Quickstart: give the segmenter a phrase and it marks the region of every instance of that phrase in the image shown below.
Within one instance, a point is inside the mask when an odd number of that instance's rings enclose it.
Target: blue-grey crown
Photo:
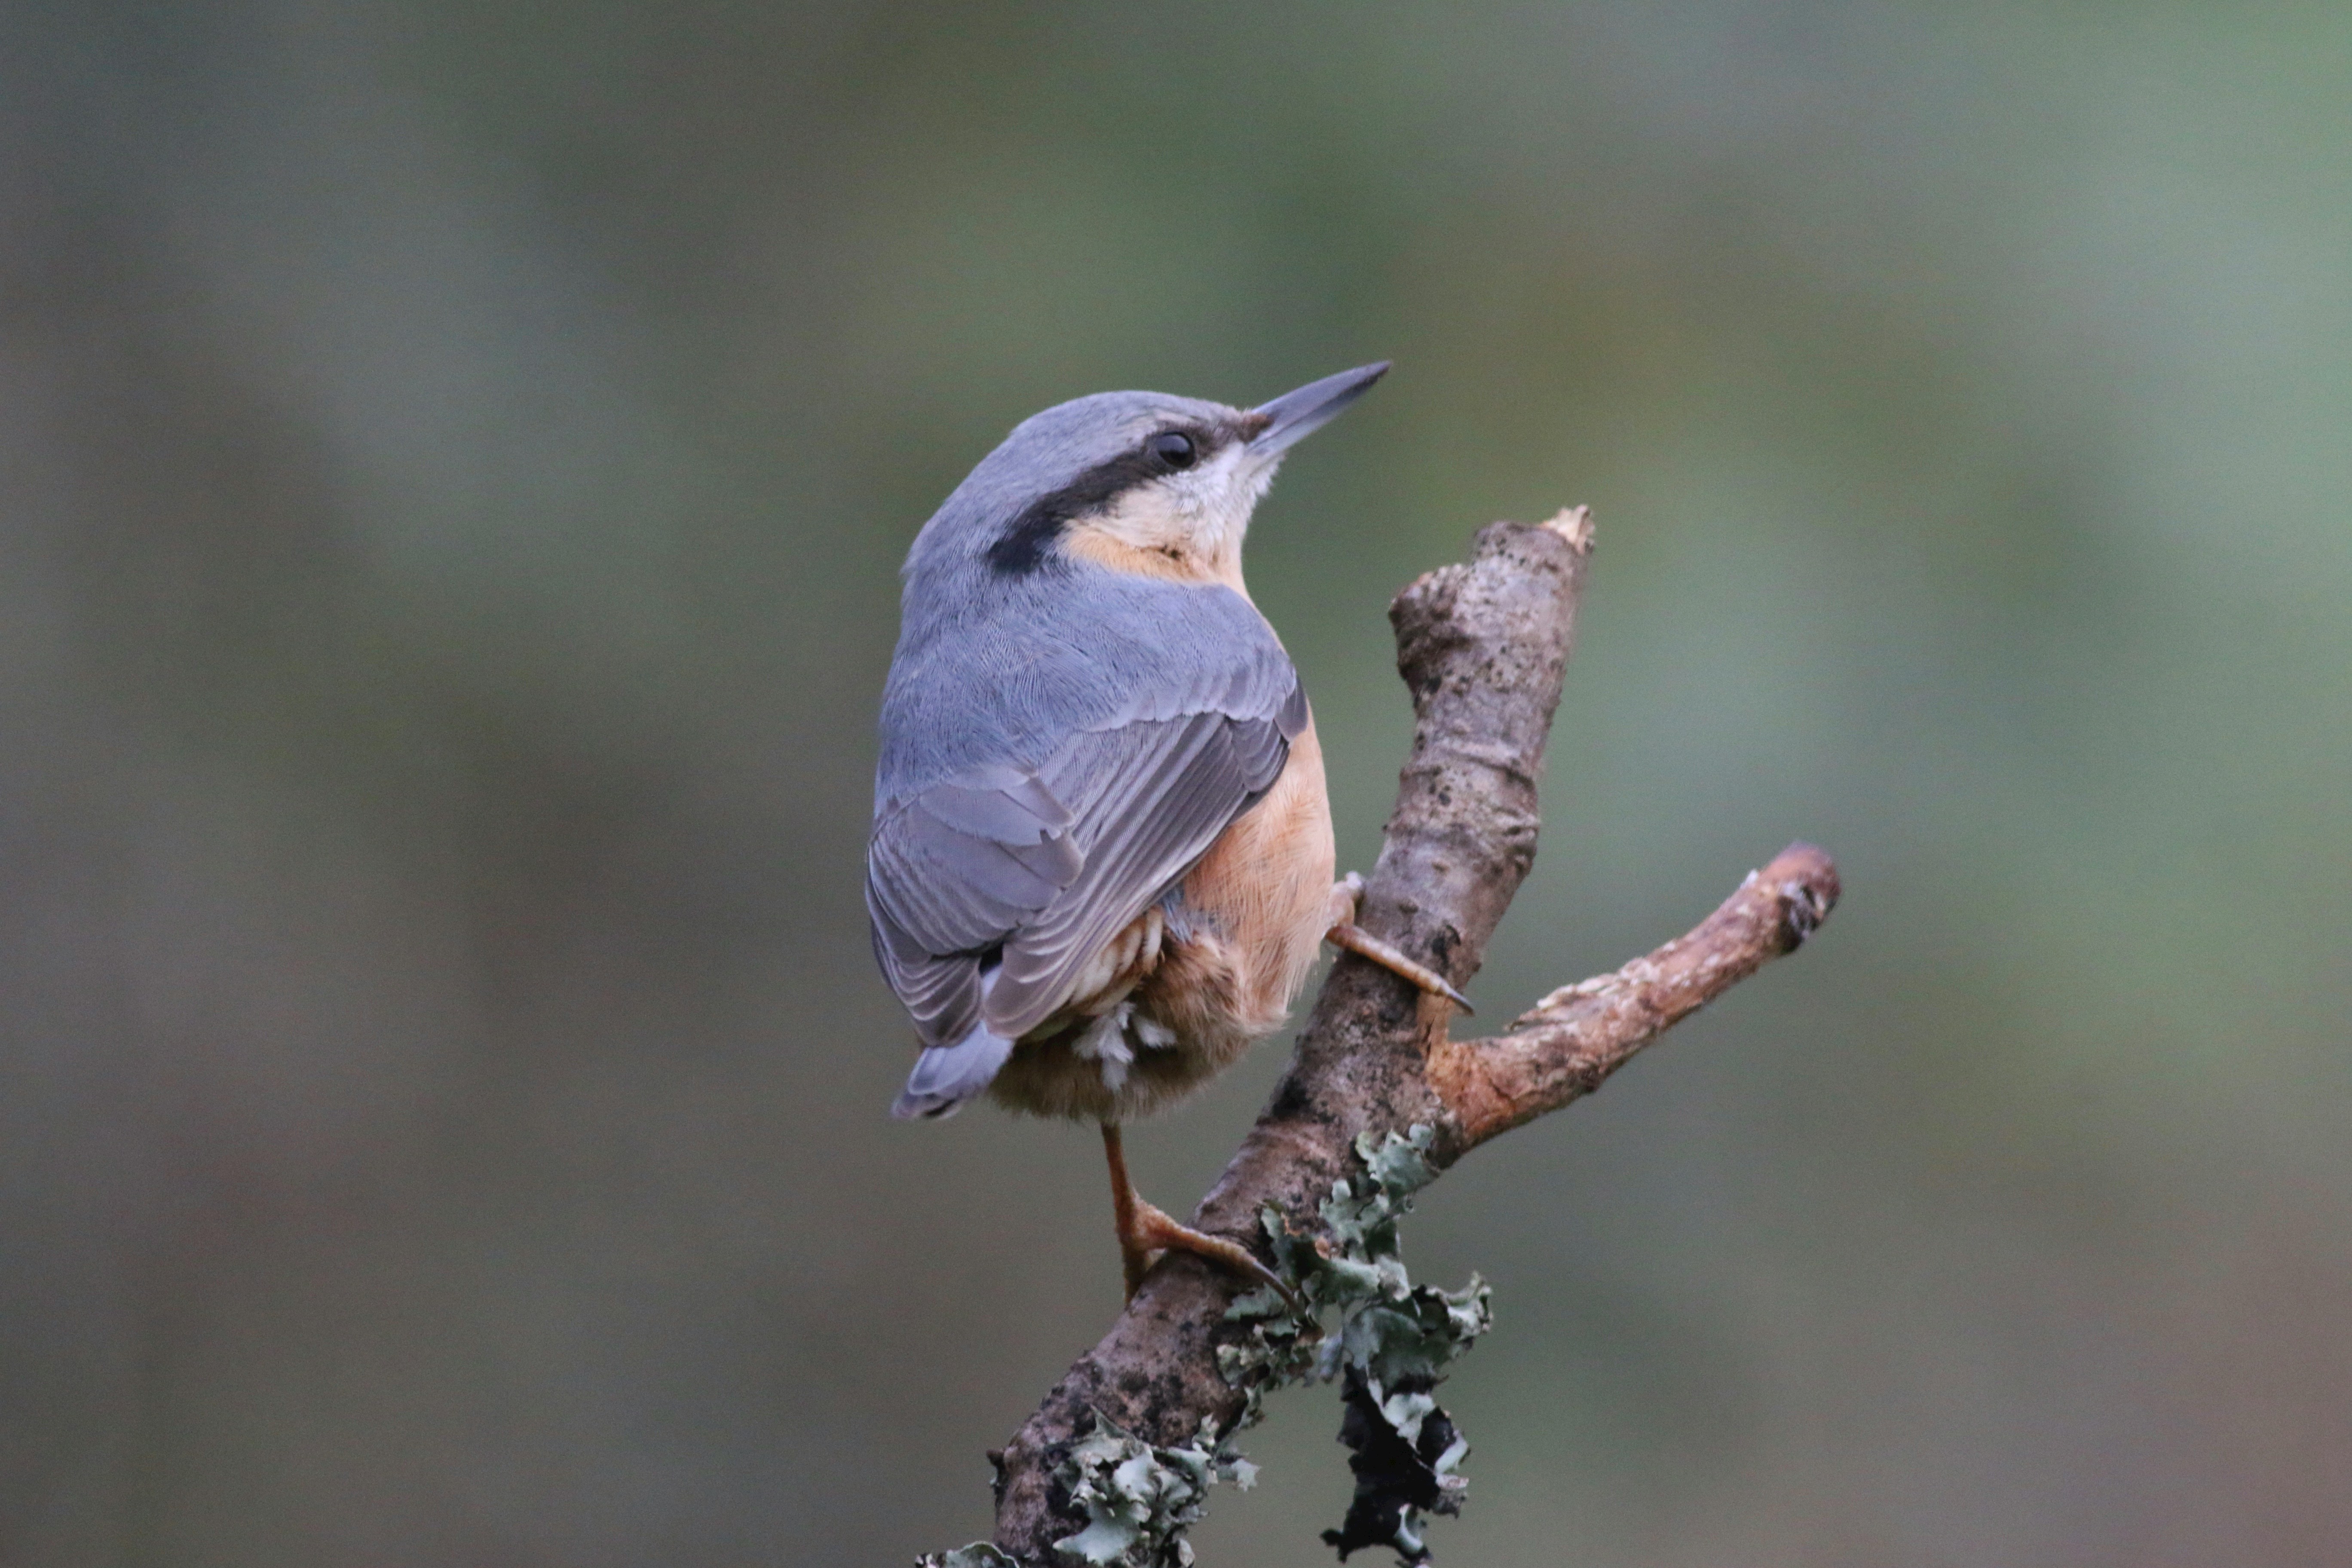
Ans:
[[[1020,573],[1044,564],[1053,534],[1071,518],[1102,509],[1121,490],[1157,476],[1145,444],[1155,433],[1183,429],[1208,448],[1247,433],[1250,415],[1224,405],[1157,393],[1127,391],[1091,395],[1050,407],[1020,423],[960,484],[920,531],[906,563],[910,575],[934,564],[986,557],[998,571]]]

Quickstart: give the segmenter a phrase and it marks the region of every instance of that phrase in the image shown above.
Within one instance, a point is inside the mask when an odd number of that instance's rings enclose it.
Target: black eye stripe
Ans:
[[[1058,560],[1052,547],[1071,521],[1105,511],[1125,490],[1197,465],[1202,455],[1231,438],[1230,434],[1215,427],[1191,426],[1184,429],[1158,431],[1122,455],[1084,473],[1061,489],[1040,498],[1010,521],[984,552],[990,566],[1000,575],[1023,576],[1052,567]],[[1181,439],[1192,454],[1188,461],[1172,465],[1154,444],[1171,437]]]

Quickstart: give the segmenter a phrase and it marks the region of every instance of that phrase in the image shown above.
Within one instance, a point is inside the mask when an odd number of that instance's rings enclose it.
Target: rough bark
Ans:
[[[1196,1227],[1265,1250],[1255,1216],[1270,1205],[1303,1230],[1352,1159],[1355,1137],[1432,1125],[1441,1168],[1492,1136],[1577,1099],[1672,1024],[1811,933],[1837,899],[1836,871],[1823,852],[1800,844],[1783,852],[1692,932],[1612,973],[1553,993],[1496,1038],[1455,1043],[1447,1035],[1452,1007],[1358,957],[1342,954],[1328,978],[1270,1103],[1192,1220]],[[1537,792],[1593,542],[1590,516],[1580,507],[1538,526],[1499,521],[1480,531],[1472,561],[1428,573],[1400,594],[1390,609],[1417,726],[1381,851],[1360,903],[1358,923],[1465,985],[1533,861],[1538,827]],[[1025,1563],[1054,1564],[1053,1542],[1085,1522],[1055,1492],[1052,1473],[1094,1410],[1152,1444],[1184,1444],[1210,1415],[1223,1428],[1240,1413],[1244,1396],[1220,1375],[1214,1353],[1240,1282],[1189,1255],[1171,1255],[1156,1267],[1105,1338],[1076,1363],[999,1456],[995,1544]]]

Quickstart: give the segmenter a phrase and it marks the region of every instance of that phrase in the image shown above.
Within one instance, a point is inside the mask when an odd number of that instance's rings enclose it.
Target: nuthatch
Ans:
[[[1118,1126],[1183,1098],[1279,1026],[1326,936],[1460,1004],[1445,980],[1353,926],[1358,879],[1333,882],[1334,842],[1319,743],[1297,670],[1244,588],[1240,558],[1244,531],[1286,450],[1342,411],[1389,368],[1382,363],[1326,377],[1251,410],[1150,393],[1107,393],[1064,403],[1026,419],[965,479],[916,537],[903,571],[902,627],[885,695],[866,890],[876,955],[923,1043],[894,1116],[942,1117],[983,1090],[1007,1108],[1101,1123],[1129,1294],[1156,1252],[1179,1247],[1263,1278],[1266,1271],[1241,1247],[1187,1228],[1135,1194],[1125,1172]]]

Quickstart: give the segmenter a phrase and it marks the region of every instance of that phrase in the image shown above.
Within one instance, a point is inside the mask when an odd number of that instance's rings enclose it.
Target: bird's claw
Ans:
[[[1208,1235],[1181,1223],[1137,1195],[1132,1233],[1120,1237],[1127,1268],[1127,1296],[1131,1300],[1151,1262],[1170,1249],[1188,1251],[1274,1289],[1296,1310],[1304,1310],[1304,1301],[1297,1289],[1248,1250],[1234,1241]]]
[[[1386,968],[1427,993],[1447,998],[1465,1015],[1475,1015],[1475,1008],[1456,987],[1433,970],[1409,956],[1387,942],[1373,936],[1350,921],[1343,921],[1329,928],[1326,940]]]

